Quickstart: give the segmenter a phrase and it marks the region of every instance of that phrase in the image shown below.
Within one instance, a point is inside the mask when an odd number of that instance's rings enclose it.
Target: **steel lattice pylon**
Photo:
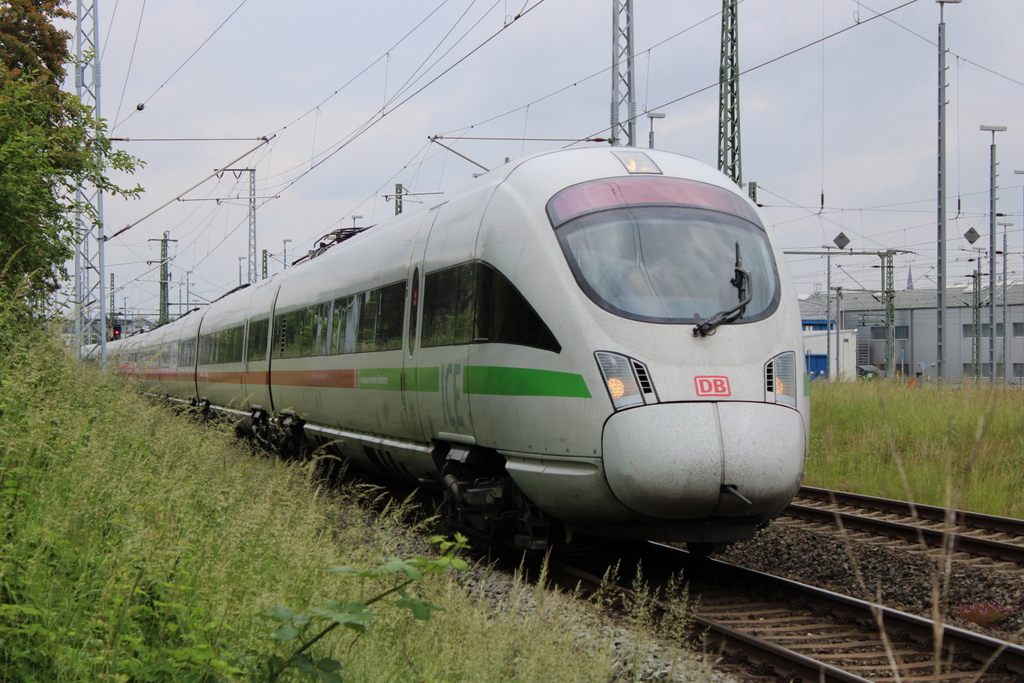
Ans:
[[[611,108],[611,130],[610,137],[613,145],[636,146],[636,107],[634,91],[634,63],[632,10],[633,0],[613,0],[613,36]]]
[[[75,197],[79,203],[93,208],[96,220],[80,210],[76,217],[79,234],[75,260],[75,289],[74,294],[76,339],[79,351],[87,344],[100,344],[100,362],[106,358],[107,316],[104,278],[103,193],[93,186],[79,186]],[[99,20],[97,14],[97,0],[77,0],[76,47],[77,64],[75,70],[76,93],[83,104],[90,108],[96,120],[100,118]]]
[[[249,230],[248,234],[247,279],[247,284],[255,284],[257,280],[257,247],[256,224],[256,170],[252,168],[224,168],[217,176],[221,177],[224,173],[231,172],[238,181],[243,173],[249,173],[249,209],[248,222]]]
[[[742,187],[740,136],[740,113],[738,47],[738,25],[737,0],[723,0],[722,21],[721,58],[720,64],[719,137],[718,168],[735,182]]]

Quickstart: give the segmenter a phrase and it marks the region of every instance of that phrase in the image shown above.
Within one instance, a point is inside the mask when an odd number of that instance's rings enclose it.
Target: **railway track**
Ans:
[[[630,584],[629,567],[642,564],[645,578],[654,585],[674,572],[682,571],[688,582],[691,597],[699,599],[693,621],[703,634],[703,648],[710,652],[721,652],[722,667],[748,680],[857,681],[976,681],[983,683],[1024,680],[1024,647],[946,625],[938,627],[927,619],[712,559],[696,559],[676,548],[652,543],[630,548],[626,553],[604,551],[586,547],[554,557],[548,570],[568,581],[598,587],[609,564],[620,561],[620,591]]]
[[[1006,569],[1017,570],[1024,565],[1024,521],[989,515],[942,508],[856,494],[806,487],[802,487],[795,501],[784,512],[784,517],[829,526],[899,540],[923,550],[935,550],[987,558],[996,563],[1004,563]]]

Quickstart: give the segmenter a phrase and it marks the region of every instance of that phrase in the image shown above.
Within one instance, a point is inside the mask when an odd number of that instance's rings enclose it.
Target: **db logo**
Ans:
[[[699,376],[694,378],[696,392],[698,396],[731,396],[731,391],[728,377],[720,376]]]

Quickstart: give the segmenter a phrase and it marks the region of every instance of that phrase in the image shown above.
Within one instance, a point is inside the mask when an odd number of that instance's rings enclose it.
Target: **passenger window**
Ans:
[[[179,346],[178,363],[178,367],[189,367],[195,365],[195,351],[196,341],[195,338],[181,341]],[[134,354],[129,354],[128,361],[130,363],[134,362],[133,358]]]
[[[424,289],[425,304],[424,313],[424,322],[421,345],[425,347],[470,343],[474,337],[474,329],[475,263],[471,262],[443,270],[427,274]]]
[[[251,362],[266,360],[266,353],[267,339],[269,324],[269,319],[262,319],[249,322],[249,335],[247,345],[247,360]]]
[[[359,319],[358,339],[356,348],[356,352],[372,352],[375,348],[375,344],[378,310],[379,306],[380,290],[371,290],[360,295],[361,303],[361,309]]]
[[[359,296],[348,296],[334,300],[334,316],[332,326],[332,353],[355,353],[359,316]]]
[[[376,339],[376,351],[401,350],[402,326],[404,314],[406,284],[404,281],[380,288],[379,310]]]

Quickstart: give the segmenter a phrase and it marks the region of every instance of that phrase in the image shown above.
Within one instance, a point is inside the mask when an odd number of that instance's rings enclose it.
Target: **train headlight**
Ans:
[[[642,391],[633,369],[633,365],[628,357],[609,352],[601,351],[594,353],[614,408],[617,410],[645,403]]]
[[[792,352],[784,352],[769,360],[765,367],[765,401],[779,403],[795,407],[797,402],[796,363],[796,354]]]

